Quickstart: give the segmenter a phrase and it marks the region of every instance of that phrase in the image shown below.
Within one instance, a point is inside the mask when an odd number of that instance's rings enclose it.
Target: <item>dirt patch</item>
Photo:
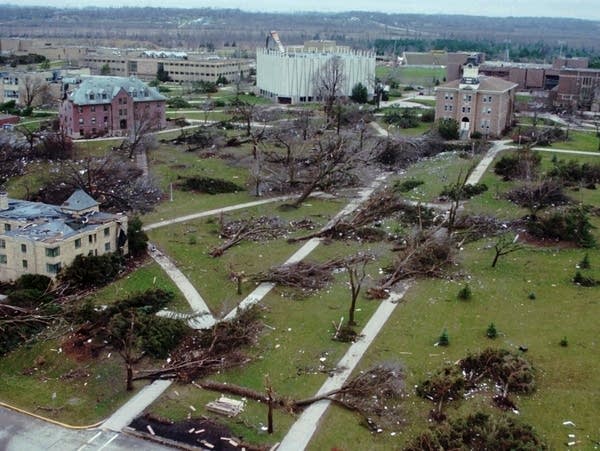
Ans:
[[[240,439],[233,437],[229,428],[215,421],[203,418],[194,418],[177,422],[174,422],[147,414],[134,420],[130,426],[138,431],[155,435],[175,441],[216,451],[232,451],[244,448],[257,451],[268,449],[267,447],[260,447],[245,445]]]

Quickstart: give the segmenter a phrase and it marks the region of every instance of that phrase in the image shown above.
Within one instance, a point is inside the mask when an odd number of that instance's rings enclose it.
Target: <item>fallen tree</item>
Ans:
[[[261,309],[258,304],[241,311],[232,321],[222,320],[215,324],[212,328],[198,331],[187,336],[171,354],[171,361],[162,368],[141,371],[133,380],[144,379],[176,379],[182,382],[187,383],[223,369],[242,365],[250,361],[241,348],[254,344],[262,328],[261,315]]]
[[[401,422],[401,401],[405,394],[404,374],[400,365],[394,364],[379,364],[359,374],[345,383],[342,387],[330,391],[317,396],[301,399],[295,399],[275,393],[271,393],[271,401],[267,393],[258,391],[238,385],[210,380],[205,380],[193,383],[196,387],[208,390],[240,396],[266,404],[271,402],[272,406],[291,412],[298,412],[318,401],[327,400],[361,415],[369,427],[377,429],[393,427]]]
[[[249,279],[257,283],[268,282],[287,287],[307,292],[318,290],[323,288],[333,281],[334,277],[333,274],[335,270],[345,268],[349,265],[371,260],[373,256],[365,254],[358,254],[358,255],[330,260],[323,263],[314,263],[302,261],[270,268],[268,271],[259,273],[249,276]]]

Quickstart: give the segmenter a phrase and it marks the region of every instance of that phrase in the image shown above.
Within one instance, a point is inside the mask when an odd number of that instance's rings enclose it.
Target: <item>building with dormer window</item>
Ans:
[[[61,129],[70,137],[75,138],[106,136],[130,136],[140,129],[149,130],[158,130],[166,127],[166,118],[165,114],[166,98],[156,90],[135,77],[94,76],[85,79],[63,102],[60,109],[59,116]]]
[[[513,113],[516,91],[518,84],[494,77],[480,75],[476,61],[468,61],[463,68],[462,78],[436,87],[436,120],[443,118],[453,118],[460,124],[460,139],[468,139],[473,133],[478,132],[485,137],[499,137],[511,124]]]
[[[101,255],[118,251],[127,254],[127,216],[123,214],[112,214],[101,212],[98,203],[84,191],[78,189],[60,206],[8,198],[7,192],[0,192],[0,282],[13,281],[25,274],[40,274],[55,278],[61,269],[71,264],[77,256]]]

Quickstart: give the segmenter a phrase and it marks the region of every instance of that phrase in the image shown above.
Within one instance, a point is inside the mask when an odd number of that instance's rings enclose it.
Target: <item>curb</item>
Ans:
[[[100,426],[104,421],[104,420],[98,422],[90,425],[78,426],[71,425],[41,416],[19,408],[5,403],[0,401],[0,406],[19,413],[30,416],[37,419],[56,425],[69,429],[75,430],[79,430],[90,429]]]

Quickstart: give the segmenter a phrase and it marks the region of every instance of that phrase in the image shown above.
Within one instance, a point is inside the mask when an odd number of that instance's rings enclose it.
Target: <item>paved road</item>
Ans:
[[[102,431],[97,429],[79,430],[68,429],[25,415],[0,407],[0,450],[5,451],[89,451],[134,451],[138,450],[159,451],[171,449],[164,446],[143,440],[124,434],[119,434],[109,431]]]

